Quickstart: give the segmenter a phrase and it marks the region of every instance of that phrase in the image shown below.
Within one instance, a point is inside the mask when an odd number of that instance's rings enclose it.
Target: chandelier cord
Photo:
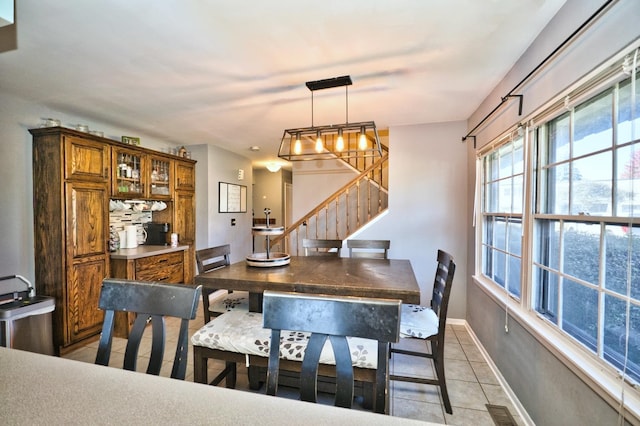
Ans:
[[[348,124],[348,85],[346,85],[345,88],[345,102],[346,104],[345,109],[346,113],[345,124]]]

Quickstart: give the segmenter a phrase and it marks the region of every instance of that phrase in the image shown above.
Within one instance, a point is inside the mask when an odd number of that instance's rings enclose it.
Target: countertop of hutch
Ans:
[[[141,245],[135,248],[121,249],[110,253],[111,259],[121,259],[126,260],[142,258],[174,252],[187,250],[189,249],[189,245],[179,245],[175,247],[167,245]]]

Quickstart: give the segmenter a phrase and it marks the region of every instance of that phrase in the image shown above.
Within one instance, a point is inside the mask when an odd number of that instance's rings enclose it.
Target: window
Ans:
[[[534,221],[533,280],[533,301],[535,310],[576,341],[620,370],[624,369],[635,381],[640,382],[640,225],[632,220],[640,216],[640,138],[637,114],[631,111],[640,111],[638,85],[629,78],[598,93],[536,129],[533,134],[536,145],[536,184]]]
[[[520,133],[498,140],[480,155],[481,181],[479,267],[482,275],[492,281],[491,286],[519,300],[519,307],[544,319],[546,324],[560,331],[562,335],[610,370],[624,371],[626,377],[640,384],[640,79],[634,70],[623,69],[617,64],[571,92],[578,101],[558,102],[533,120],[525,127],[524,138]]]
[[[523,151],[523,136],[519,136],[483,157],[483,236],[482,240],[483,254],[482,273],[503,287],[511,294],[519,298],[521,294],[521,250],[524,172]]]

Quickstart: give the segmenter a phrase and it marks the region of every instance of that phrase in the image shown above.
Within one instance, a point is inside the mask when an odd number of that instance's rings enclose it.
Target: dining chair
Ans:
[[[340,251],[342,247],[342,240],[334,239],[303,239],[303,244],[304,252],[305,256],[333,256],[340,257]],[[335,249],[335,251],[331,250]]]
[[[431,302],[429,307],[414,305],[403,304],[401,315],[401,337],[423,339],[430,348],[429,352],[416,351],[397,348],[392,346],[391,353],[395,353],[432,359],[435,369],[435,378],[426,378],[391,374],[390,380],[435,385],[440,387],[444,405],[447,413],[452,414],[452,410],[446,385],[444,363],[444,351],[447,310],[456,266],[452,256],[444,251],[438,249],[437,258],[437,264]]]
[[[347,242],[347,247],[349,250],[349,258],[375,258],[388,259],[388,251],[390,247],[390,240],[371,240],[349,239]]]
[[[249,307],[249,294],[245,291],[230,291],[220,294],[218,289],[206,288],[202,287],[202,295],[204,314],[204,322],[207,323],[214,317],[226,312],[235,310],[248,311]],[[200,274],[225,267],[230,265],[230,245],[226,244],[196,251],[196,260],[198,273]]]
[[[303,401],[317,402],[318,371],[322,358],[329,349],[324,345],[328,340],[333,351],[336,379],[335,406],[351,408],[354,394],[354,364],[362,354],[350,347],[346,337],[369,339],[377,341],[377,365],[374,389],[374,411],[388,413],[389,374],[388,376],[390,343],[399,341],[400,300],[346,297],[265,291],[263,302],[263,326],[271,330],[267,375],[267,394],[276,396],[277,390],[281,350],[286,350],[287,345],[281,346],[281,331],[310,333],[308,342],[304,351],[300,373],[300,396]]]
[[[136,313],[137,315],[129,334],[125,352],[123,367],[126,370],[136,371],[139,349],[147,325],[150,321],[152,337],[150,358],[146,374],[159,375],[163,360],[165,345],[165,317],[175,317],[181,320],[171,375],[171,378],[184,380],[186,371],[188,350],[188,321],[195,318],[199,301],[201,286],[195,287],[183,284],[173,284],[117,279],[103,279],[98,307],[105,311],[103,326],[96,357],[95,364],[108,366],[110,358],[116,312]]]

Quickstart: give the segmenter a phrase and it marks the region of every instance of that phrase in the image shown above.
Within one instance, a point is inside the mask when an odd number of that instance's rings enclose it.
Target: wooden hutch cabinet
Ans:
[[[100,333],[104,314],[98,307],[102,279],[113,275],[110,269],[109,236],[109,199],[137,198],[155,200],[166,200],[168,208],[154,216],[154,220],[172,223],[172,231],[181,234],[180,245],[190,245],[185,258],[184,265],[175,266],[186,283],[192,283],[195,251],[195,161],[181,158],[139,147],[124,145],[116,141],[61,127],[30,129],[33,139],[35,283],[38,294],[53,296],[56,300],[56,308],[53,313],[53,339],[56,352],[65,352],[77,343]],[[150,270],[140,275],[154,278],[154,272]]]

